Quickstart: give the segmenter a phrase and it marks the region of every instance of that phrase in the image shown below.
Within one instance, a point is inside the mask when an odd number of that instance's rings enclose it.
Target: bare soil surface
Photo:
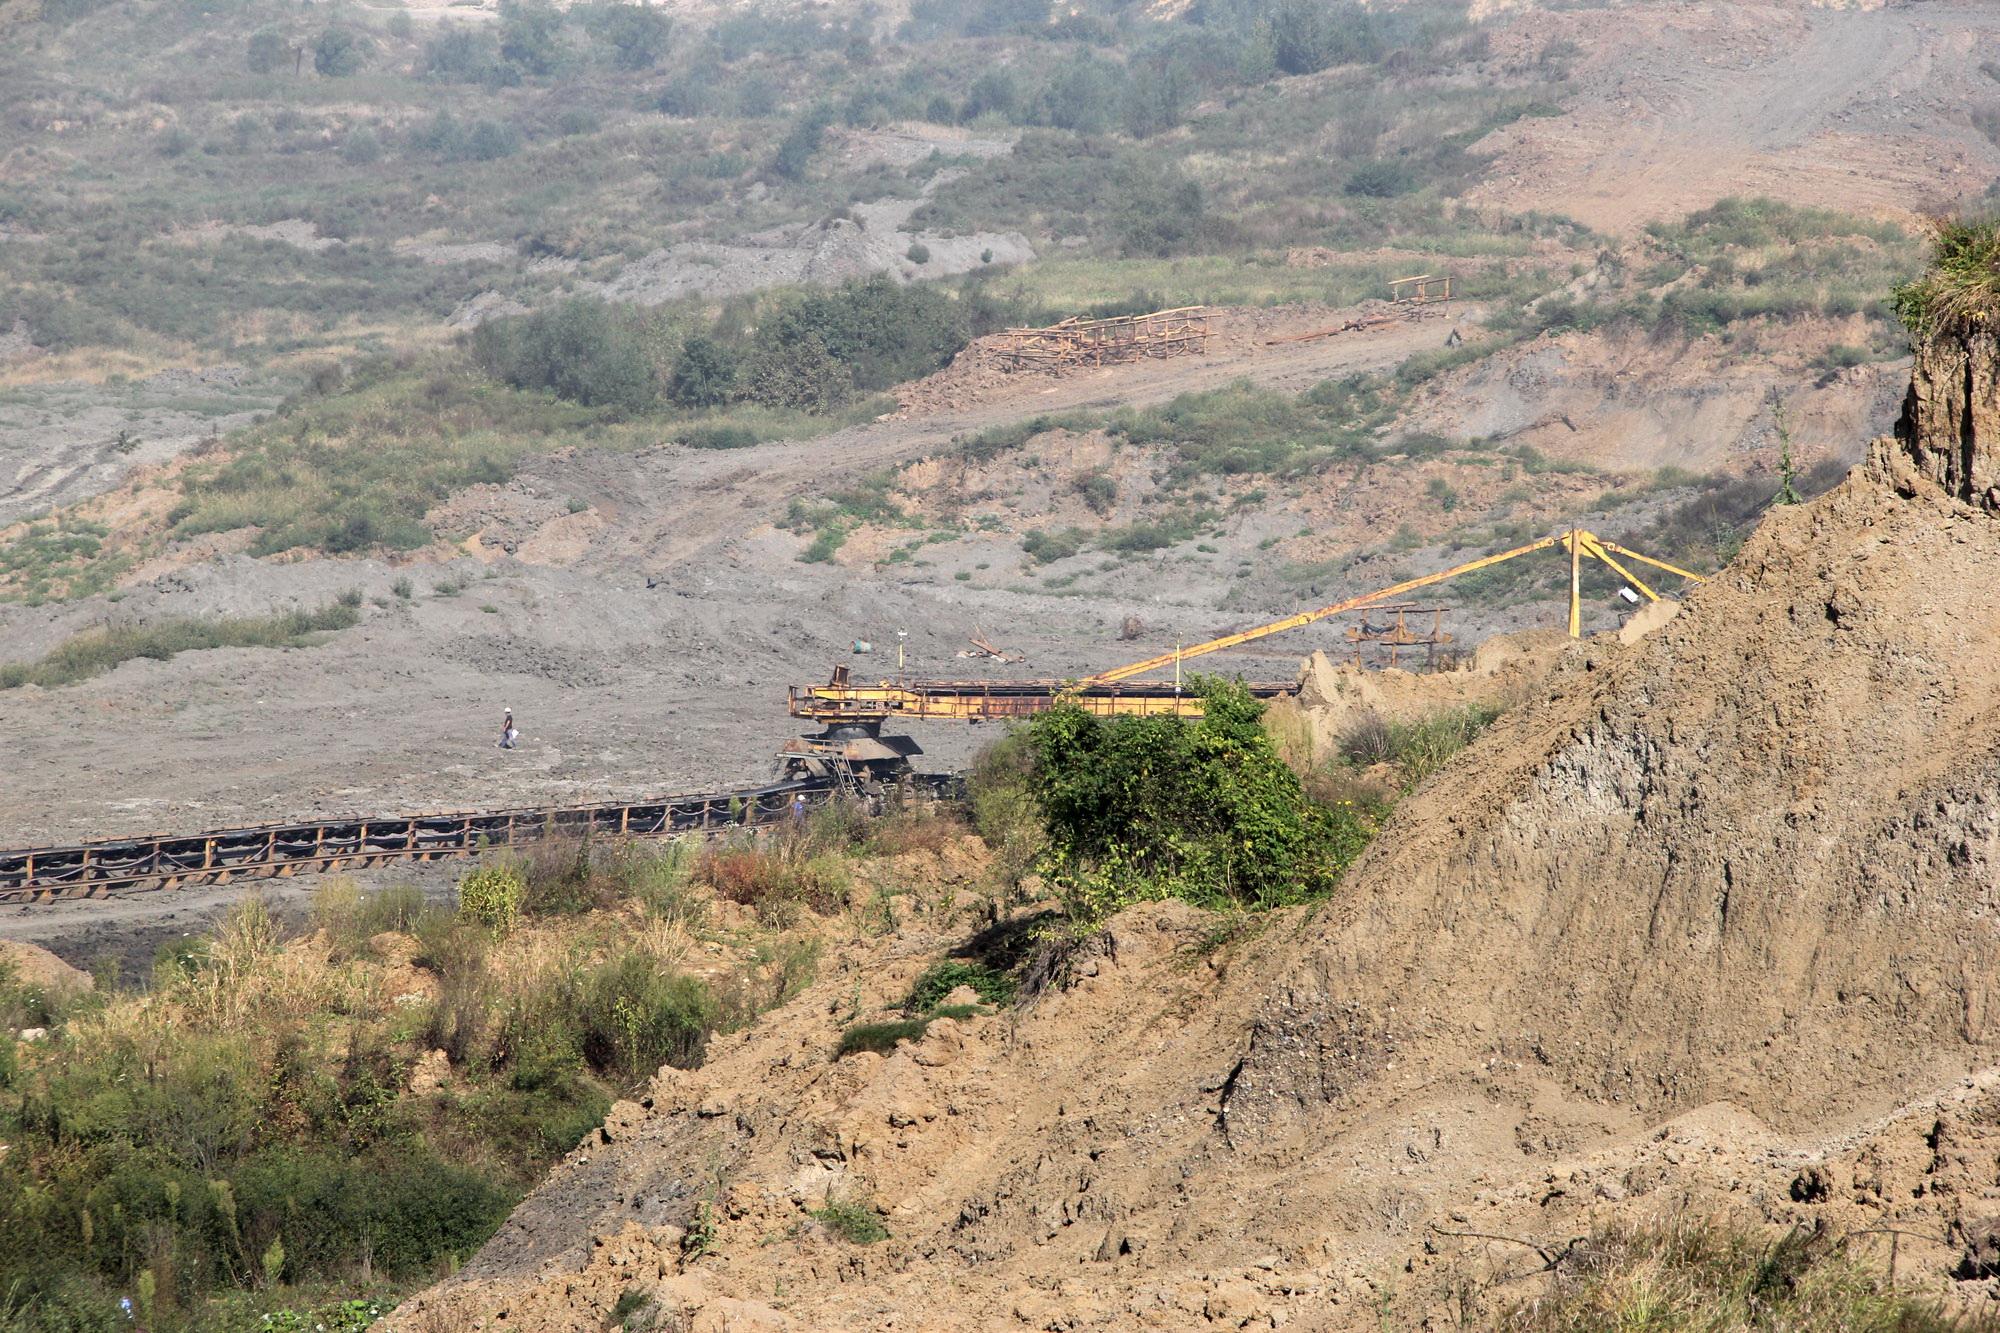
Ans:
[[[174,368],[122,386],[70,380],[0,389],[0,526],[111,490],[138,468],[163,463],[255,419],[284,396],[264,377],[232,365],[192,370]]]
[[[714,452],[667,445],[634,455],[570,454],[530,466],[507,492],[525,506],[564,501],[535,512],[582,533],[555,565],[507,554],[505,530],[450,566],[355,560],[257,561],[227,554],[153,575],[111,606],[99,598],[58,607],[0,606],[11,659],[34,657],[95,623],[322,605],[350,588],[364,593],[365,622],[314,648],[290,650],[225,649],[132,663],[72,687],[0,691],[0,723],[18,760],[0,801],[0,842],[18,845],[158,828],[195,829],[322,813],[478,808],[697,789],[759,778],[796,724],[784,714],[785,687],[824,678],[857,637],[888,646],[907,628],[913,673],[1064,677],[1115,665],[1172,640],[1208,638],[1219,620],[1215,608],[1155,578],[1140,609],[1156,637],[1135,645],[1115,641],[1129,601],[1061,596],[1036,587],[967,589],[915,569],[906,577],[858,577],[846,566],[799,564],[802,538],[771,527],[794,499],[812,498],[872,471],[949,450],[953,436],[1044,410],[1150,402],[1241,377],[1298,390],[1329,376],[1386,367],[1443,342],[1448,328],[1430,321],[1272,349],[1253,339],[1215,356],[1115,367],[1035,387],[1028,404],[1013,396],[918,420],[886,420],[813,440]],[[954,656],[980,626],[1030,655],[1025,666],[967,665]],[[937,764],[960,763],[984,735],[972,728],[924,733]],[[1248,674],[1290,677],[1302,645],[1229,661]],[[495,749],[500,712],[512,707],[524,737],[520,750]],[[994,538],[1019,559],[1019,533]],[[416,595],[405,601],[392,590],[406,576]],[[573,496],[596,518],[568,513]]]
[[[1555,211],[1606,230],[1628,230],[1708,206],[1723,197],[1765,195],[1790,202],[1902,218],[1949,209],[2000,177],[2000,149],[1966,119],[1972,108],[1993,99],[1994,85],[1967,53],[2000,45],[2000,16],[1986,3],[1854,6],[1793,3],[1705,3],[1551,11],[1510,29],[1506,39],[1521,59],[1555,47],[1577,51],[1582,93],[1564,116],[1522,119],[1483,140],[1478,148],[1501,156],[1474,199],[1510,208]]]

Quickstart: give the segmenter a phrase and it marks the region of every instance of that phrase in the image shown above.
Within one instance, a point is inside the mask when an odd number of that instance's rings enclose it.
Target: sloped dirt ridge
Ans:
[[[1876,442],[1868,465],[1816,504],[1775,513],[1725,574],[1690,597],[1686,612],[1627,655],[1598,649],[1575,660],[1570,687],[1504,726],[1414,799],[1360,870],[1321,946],[1365,994],[1394,983],[1450,1029],[1462,1028],[1465,978],[1489,981],[1497,1024],[1575,1088],[1662,1112],[1723,1098],[1785,1122],[1888,1103],[1912,1085],[1989,1055],[2000,1035],[1993,1010],[2000,942],[1993,916],[2000,835],[2000,604],[2000,523],[1983,511],[2000,458],[1989,334],[1954,340],[1922,356],[1897,438]]]
[[[647,1103],[622,1103],[460,1277],[405,1307],[389,1328],[590,1329],[634,1286],[686,1329],[1446,1328],[1441,1301],[1492,1275],[1469,1236],[1571,1234],[1607,1216],[1681,1205],[1781,1221],[1824,1206],[1847,1222],[1915,1212],[1963,1229],[2000,1210],[1928,1127],[1995,1121],[2000,971],[2000,680],[2000,518],[1982,508],[1993,459],[1991,376],[1953,371],[1954,356],[1990,366],[1991,346],[1970,337],[1925,354],[1903,423],[1839,489],[1770,518],[1734,564],[1638,645],[1602,638],[1568,650],[1547,685],[1408,800],[1333,903],[1216,946],[1212,921],[1175,904],[1126,912],[1078,967],[1078,982],[1018,1013],[936,1024],[922,1043],[834,1062],[830,1048],[847,1015],[896,1000],[929,956],[972,923],[948,916],[831,959],[819,984],[693,1073],[663,1072]],[[835,1238],[807,1216],[830,1196],[878,1207],[892,1238],[863,1248]],[[691,1259],[686,1227],[710,1217],[714,1244]]]

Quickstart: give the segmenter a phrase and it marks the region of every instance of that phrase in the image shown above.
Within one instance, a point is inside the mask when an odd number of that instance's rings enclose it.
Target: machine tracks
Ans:
[[[181,834],[149,834],[66,845],[0,851],[0,905],[96,898],[253,878],[286,877],[404,862],[423,862],[560,839],[707,836],[780,825],[790,818],[795,798],[812,810],[847,794],[863,796],[859,786],[838,776],[806,774],[745,788],[598,804],[376,817],[348,817]],[[901,788],[932,799],[950,799],[960,790],[956,775],[909,774]],[[871,810],[880,804],[864,796]]]

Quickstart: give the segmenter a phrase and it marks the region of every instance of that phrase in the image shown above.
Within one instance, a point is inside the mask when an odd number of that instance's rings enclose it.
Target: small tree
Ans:
[[[734,395],[738,371],[737,358],[729,348],[709,337],[696,335],[686,340],[675,363],[667,393],[673,402],[684,407],[702,408],[715,406],[728,401]]]
[[[247,46],[246,61],[248,69],[255,74],[267,74],[275,72],[291,61],[291,48],[284,36],[274,30],[264,30],[252,35]]]
[[[780,144],[773,162],[773,171],[782,178],[795,181],[803,178],[814,156],[818,153],[825,131],[833,121],[833,111],[822,103],[807,111],[787,132]]]
[[[350,29],[339,27],[329,27],[321,32],[313,43],[313,62],[316,73],[324,77],[344,77],[357,73],[365,62],[366,48],[361,37]]]
[[[614,62],[619,68],[635,72],[654,68],[668,51],[671,21],[663,12],[645,3],[608,3],[587,11],[586,25],[592,34],[611,48]]]

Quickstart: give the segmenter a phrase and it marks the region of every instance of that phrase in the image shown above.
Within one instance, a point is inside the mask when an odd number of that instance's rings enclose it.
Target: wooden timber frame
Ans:
[[[1054,369],[1121,363],[1140,359],[1205,354],[1208,348],[1209,316],[1206,306],[1192,306],[1137,315],[1088,320],[1073,318],[1043,328],[1011,328],[999,335],[999,350],[1010,369]]]
[[[1422,318],[1432,313],[1430,307],[1438,307],[1437,313],[1445,314],[1452,297],[1451,277],[1447,275],[1422,274],[1390,280],[1391,300],[1412,318]]]

